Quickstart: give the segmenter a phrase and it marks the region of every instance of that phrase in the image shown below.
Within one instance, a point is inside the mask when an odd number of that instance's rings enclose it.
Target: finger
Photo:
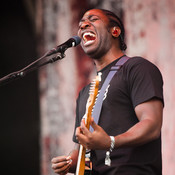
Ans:
[[[81,122],[85,127],[85,118],[82,118]]]
[[[71,163],[72,165],[72,161],[70,158],[69,160],[54,164],[52,164],[52,169],[55,171],[53,172],[61,173],[59,172],[64,172],[69,166],[70,168]]]
[[[70,168],[72,164],[72,161],[70,161],[68,166],[67,167],[63,172],[63,174],[67,174],[68,173]]]
[[[80,135],[76,135],[76,139],[78,140],[79,144],[83,144],[86,143],[87,138],[88,137],[83,134],[78,134]]]
[[[77,137],[83,133],[81,133],[81,129],[82,128],[78,127],[77,126],[75,134],[76,136]]]
[[[72,160],[71,161],[71,156],[58,156],[60,157],[53,158],[52,161],[52,169],[58,169],[65,166],[65,165],[69,164]]]
[[[67,157],[68,156],[57,156],[59,157],[55,157],[50,161],[53,163],[58,163],[64,161],[66,161]]]
[[[75,136],[76,134],[76,139],[79,143],[80,145],[81,143],[80,142],[81,138],[82,132],[80,127],[77,127],[76,129]]]
[[[70,160],[69,163],[67,162],[68,163],[63,166],[55,169],[54,168],[54,172],[57,173],[62,174],[66,174],[68,172],[71,165],[71,164]]]
[[[86,142],[87,138],[83,133],[82,135],[82,131],[79,131],[82,129],[78,128],[76,130],[76,138],[79,144],[83,145],[85,147]]]
[[[91,133],[85,125],[85,123],[84,118],[81,122],[81,130],[83,134],[83,135],[88,136],[90,136]]]
[[[93,117],[91,117],[91,121],[90,124],[94,130],[94,131],[98,129],[98,126],[95,122]]]

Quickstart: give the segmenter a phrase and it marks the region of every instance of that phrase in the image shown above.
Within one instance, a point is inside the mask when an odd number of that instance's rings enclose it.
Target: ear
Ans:
[[[111,28],[111,33],[113,37],[117,38],[121,33],[121,29],[117,26]]]

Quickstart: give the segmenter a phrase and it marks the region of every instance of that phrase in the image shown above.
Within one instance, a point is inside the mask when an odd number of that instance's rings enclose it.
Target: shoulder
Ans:
[[[148,60],[141,57],[134,57],[130,59],[129,59],[124,69],[125,69],[125,73],[128,84],[128,88],[131,93],[131,97],[134,107],[140,104],[153,98],[157,98],[161,100],[164,104],[163,99],[163,80],[162,75],[160,71],[157,66]]]
[[[160,71],[157,66],[148,60],[144,58],[140,57],[133,57],[129,59],[123,67],[122,74],[122,75],[126,81],[129,86],[131,90],[133,86],[135,88],[136,86],[139,87],[143,86],[145,90],[146,87],[155,86],[155,85],[161,87],[163,86],[163,80],[162,75]]]
[[[144,58],[139,56],[134,56],[136,57],[130,57],[130,58],[127,63],[126,65],[129,66],[146,65],[156,67],[153,63],[148,60]]]
[[[124,70],[128,72],[130,75],[130,73],[134,73],[138,74],[139,71],[139,74],[152,73],[157,72],[155,73],[161,74],[159,69],[155,64],[144,58],[139,56],[134,56],[136,57],[131,57],[126,63],[123,68],[124,68]]]

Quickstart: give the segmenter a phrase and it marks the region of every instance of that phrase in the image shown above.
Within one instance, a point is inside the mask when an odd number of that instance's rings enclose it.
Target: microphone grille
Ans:
[[[80,44],[81,40],[82,39],[78,36],[73,36],[72,39],[74,39],[75,43],[74,47],[75,46],[76,46]]]

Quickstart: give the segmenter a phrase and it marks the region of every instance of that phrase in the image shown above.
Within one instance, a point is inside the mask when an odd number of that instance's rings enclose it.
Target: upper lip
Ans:
[[[89,33],[94,34],[96,37],[96,33],[94,31],[90,30],[85,30],[81,32],[81,37],[84,41],[84,36],[83,38],[84,34]]]

